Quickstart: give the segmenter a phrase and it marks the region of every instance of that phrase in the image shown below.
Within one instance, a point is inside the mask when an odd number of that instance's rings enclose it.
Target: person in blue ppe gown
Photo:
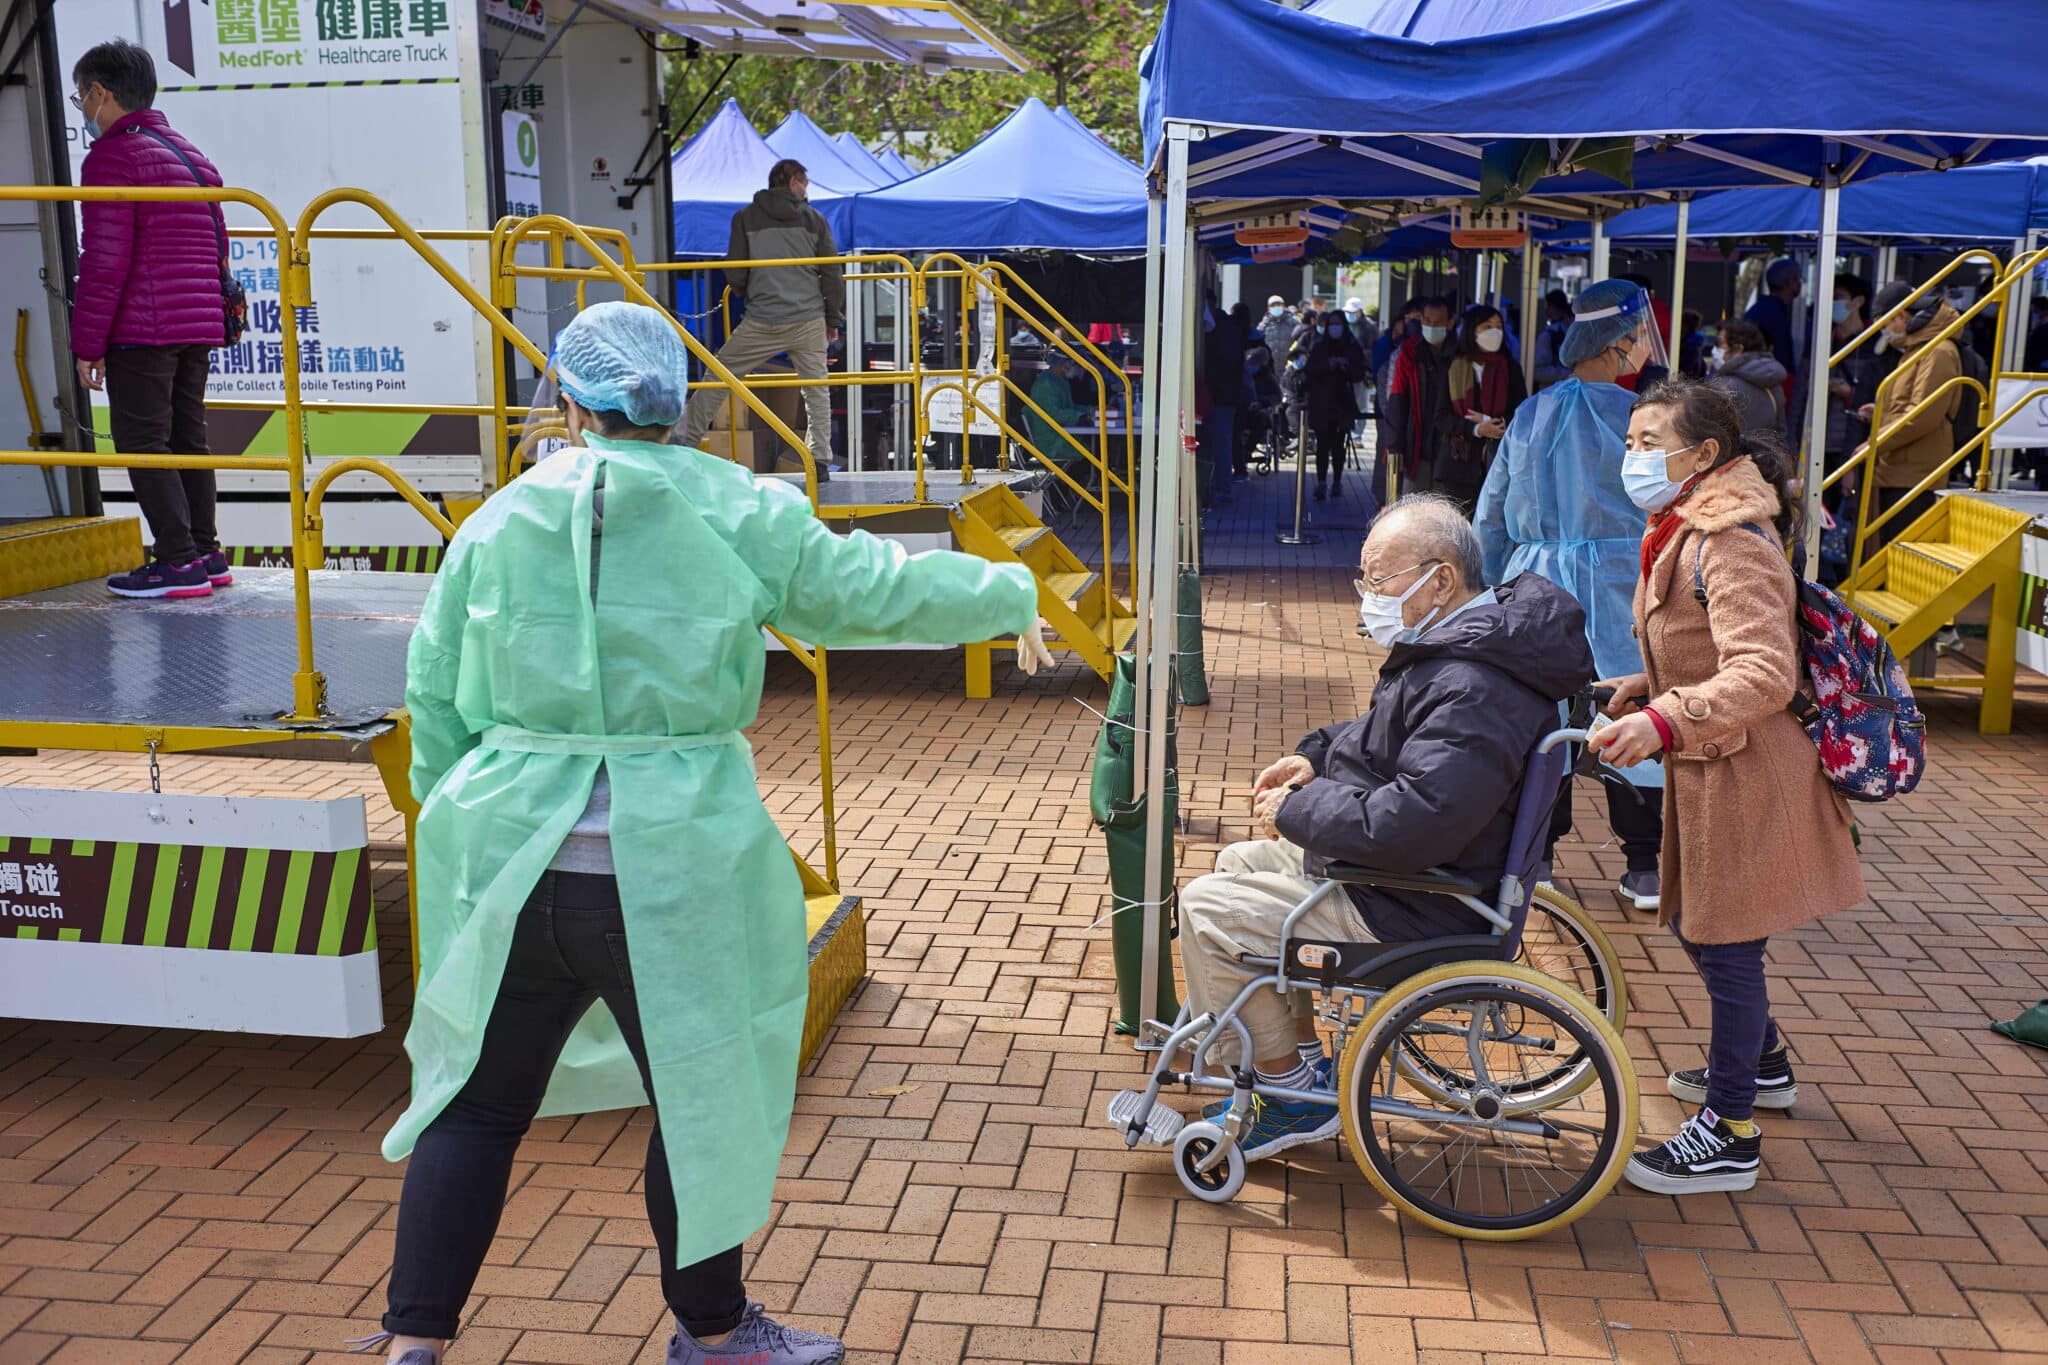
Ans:
[[[1612,279],[1587,287],[1574,303],[1574,321],[1557,349],[1571,376],[1538,391],[1520,406],[1503,437],[1479,497],[1474,520],[1484,553],[1487,580],[1498,584],[1526,571],[1540,574],[1572,593],[1585,612],[1588,636],[1601,677],[1624,677],[1641,671],[1641,653],[1633,632],[1633,597],[1646,518],[1626,494],[1621,477],[1624,440],[1635,395],[1615,382],[1661,357],[1647,295],[1634,283]],[[1662,818],[1662,765],[1648,762],[1623,771],[1629,785],[1606,787],[1610,820],[1627,862],[1619,892],[1638,909],[1653,910],[1658,905]]]
[[[436,1365],[493,1240],[519,1143],[534,1116],[654,1104],[644,1189],[674,1328],[670,1365],[817,1365],[842,1358],[839,1341],[776,1324],[743,1290],[740,1245],[764,1224],[792,1110],[808,982],[804,896],[791,852],[760,800],[744,730],[756,720],[764,675],[764,625],[820,647],[979,641],[1015,634],[1027,673],[1047,662],[1030,571],[948,551],[909,556],[897,543],[829,530],[800,490],[668,439],[684,412],[687,353],[667,317],[637,304],[603,303],[584,311],[558,336],[552,370],[572,444],[543,460],[464,521],[430,592],[409,649],[420,976],[406,1047],[414,1068],[411,1102],[383,1143],[388,1159],[408,1157],[384,1322],[392,1361]]]

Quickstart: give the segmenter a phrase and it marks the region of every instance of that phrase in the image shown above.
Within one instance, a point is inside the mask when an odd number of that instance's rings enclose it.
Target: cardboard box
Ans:
[[[721,425],[707,433],[697,444],[697,448],[709,453],[750,465],[754,464],[756,453],[756,432],[744,428],[735,434]]]

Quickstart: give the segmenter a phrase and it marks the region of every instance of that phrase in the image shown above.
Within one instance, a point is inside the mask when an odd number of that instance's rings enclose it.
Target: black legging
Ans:
[[[1341,424],[1318,428],[1315,432],[1316,444],[1315,458],[1317,483],[1321,485],[1327,482],[1332,473],[1340,480],[1344,469],[1351,427],[1351,423],[1347,421]]]
[[[594,1001],[604,999],[651,1093],[616,881],[613,877],[551,872],[544,874],[519,916],[503,978],[475,1067],[462,1091],[427,1127],[415,1144],[402,1189],[384,1329],[395,1334],[443,1339],[454,1337],[466,1301],[496,1231],[517,1149],[539,1107],[556,1060],[573,1028]],[[644,1199],[659,1251],[663,1295],[685,1330],[698,1337],[732,1331],[746,1312],[739,1246],[680,1270],[674,1266],[677,1214],[659,1122],[649,1135]]]

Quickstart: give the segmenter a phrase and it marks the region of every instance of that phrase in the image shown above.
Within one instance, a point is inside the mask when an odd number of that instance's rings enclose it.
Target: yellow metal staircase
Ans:
[[[2021,540],[2031,519],[2027,514],[1958,492],[1945,496],[1860,567],[1843,589],[1844,599],[1883,632],[1895,656],[1906,660],[1972,602],[1989,591],[1991,604],[1985,673],[1982,677],[1949,676],[1912,678],[1913,685],[1983,689],[1979,728],[1985,734],[2009,732],[2021,590]]]
[[[1060,637],[1060,646],[1075,651],[1105,680],[1112,676],[1115,655],[1127,645],[1138,624],[1129,601],[1116,595],[1103,573],[1087,566],[1007,485],[995,485],[972,494],[957,506],[954,534],[962,549],[997,563],[1021,563],[1030,569],[1039,583],[1039,613]],[[988,692],[975,690],[971,681],[970,694],[986,696]]]

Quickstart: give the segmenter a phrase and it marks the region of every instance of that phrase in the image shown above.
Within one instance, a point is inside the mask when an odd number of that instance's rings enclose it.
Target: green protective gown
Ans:
[[[1036,585],[1028,570],[948,551],[914,555],[865,533],[833,534],[798,491],[700,451],[592,436],[544,461],[464,522],[428,597],[410,647],[407,698],[413,725],[412,793],[423,803],[417,827],[420,978],[406,1046],[413,1065],[412,1102],[382,1144],[387,1159],[401,1160],[472,1073],[522,906],[587,803],[601,764],[612,784],[610,838],[653,1084],[678,1206],[679,1266],[738,1245],[765,1223],[790,1118],[808,983],[804,904],[792,855],[758,795],[744,729],[756,720],[764,675],[764,623],[823,647],[980,641],[1025,631],[1036,618]],[[638,1075],[610,1013],[598,1002],[583,1019],[552,1075],[545,1113],[585,1112],[645,1103]],[[602,478],[606,506],[595,609],[590,576],[594,492]]]

